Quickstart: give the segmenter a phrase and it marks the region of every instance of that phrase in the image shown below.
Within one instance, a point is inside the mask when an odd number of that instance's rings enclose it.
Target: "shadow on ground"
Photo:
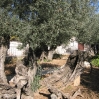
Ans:
[[[45,96],[43,97],[48,97],[46,98],[51,99],[50,94],[46,94],[42,92],[41,94],[41,92],[38,94]]]
[[[81,75],[81,85],[87,87],[87,88],[93,90],[91,91],[99,92],[99,68],[96,68],[94,67],[91,74],[85,73]]]
[[[53,69],[59,67],[59,65],[52,64],[50,63],[42,63],[41,65],[43,70],[44,69]]]
[[[81,87],[80,85],[81,92],[84,97],[85,98],[77,97],[77,99],[99,99],[99,68],[96,68],[94,67],[91,74],[87,73],[82,74],[81,77]]]
[[[84,72],[81,76],[81,85],[77,87],[81,89],[81,92],[84,97],[77,96],[76,99],[99,99],[99,68],[93,67],[92,73],[91,74],[87,72]],[[45,68],[53,68],[58,67],[58,65],[48,64],[42,64],[42,67]],[[50,94],[45,93],[41,92],[43,93],[39,93],[45,97],[47,97],[47,99],[50,99],[49,95],[50,97]],[[73,91],[73,89],[70,90]]]

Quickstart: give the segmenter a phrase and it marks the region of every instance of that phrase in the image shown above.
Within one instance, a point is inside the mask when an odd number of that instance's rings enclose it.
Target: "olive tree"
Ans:
[[[24,24],[14,16],[12,17],[9,16],[7,12],[3,9],[0,9],[0,33],[1,31],[0,36],[0,78],[1,82],[6,83],[7,83],[7,81],[4,71],[4,64],[7,53],[7,51],[9,47],[10,41],[10,37],[11,35],[15,35],[19,33],[19,32],[22,33],[22,30],[23,32],[26,28],[25,25],[27,24]],[[22,25],[25,29],[23,30],[22,29]]]
[[[30,53],[28,53],[30,56],[31,61],[33,68],[34,62],[33,58],[34,58],[33,54],[36,48],[41,46],[41,44],[45,44],[47,46],[53,46],[55,47],[64,43],[67,43],[72,36],[75,36],[79,42],[89,42],[90,32],[91,34],[93,33],[89,31],[91,30],[91,26],[89,26],[93,24],[93,21],[90,20],[94,17],[95,11],[94,13],[95,9],[96,6],[91,6],[98,2],[97,1],[97,0],[54,0],[2,0],[4,1],[0,1],[0,20],[0,29],[1,33],[0,34],[1,39],[0,42],[0,47],[1,53],[0,51],[1,56],[0,60],[1,62],[0,71],[2,71],[1,74],[1,80],[3,80],[3,82],[8,82],[5,80],[4,71],[4,61],[6,53],[7,47],[8,49],[8,44],[7,44],[9,40],[11,35],[17,35],[20,39],[20,40],[23,44],[24,45],[29,44],[30,49]]]

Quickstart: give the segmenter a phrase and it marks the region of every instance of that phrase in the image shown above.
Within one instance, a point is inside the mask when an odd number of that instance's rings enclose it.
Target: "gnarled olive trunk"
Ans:
[[[77,50],[70,54],[70,56],[69,56],[67,61],[65,65],[55,70],[52,71],[54,71],[53,74],[46,78],[42,81],[44,84],[45,85],[48,87],[49,91],[52,95],[51,94],[51,99],[63,99],[62,97],[64,97],[64,99],[71,99],[75,99],[77,95],[81,95],[80,90],[77,90],[73,96],[72,96],[69,94],[64,93],[63,90],[65,90],[67,86],[68,87],[70,85],[78,86],[80,83],[80,76],[84,71],[84,62],[89,60],[89,52],[88,52]],[[91,67],[90,68],[92,71]]]
[[[4,70],[4,64],[6,56],[7,50],[9,48],[10,40],[10,36],[6,34],[1,36],[0,37],[0,83],[7,83],[7,81]]]
[[[35,76],[37,72],[38,65],[37,64],[36,58],[34,54],[34,52],[30,46],[27,52],[29,53],[26,53],[26,57],[24,59],[24,65],[27,66],[28,70],[27,73],[28,79],[28,83],[27,88],[28,86],[27,94],[29,95],[33,94],[31,86],[32,82],[33,83]]]
[[[7,48],[6,46],[2,45],[0,47],[0,83],[7,83],[7,81],[4,70],[4,64],[6,56]]]

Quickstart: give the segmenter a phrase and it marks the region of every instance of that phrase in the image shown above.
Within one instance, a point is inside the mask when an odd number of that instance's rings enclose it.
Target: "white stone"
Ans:
[[[91,66],[89,62],[85,61],[84,62],[84,66],[82,67],[87,68],[91,68]]]
[[[80,75],[77,77],[76,78],[74,81],[74,86],[79,86],[80,84]]]

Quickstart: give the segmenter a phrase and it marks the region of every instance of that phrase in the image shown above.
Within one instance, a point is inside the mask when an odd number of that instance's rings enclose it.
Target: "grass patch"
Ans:
[[[33,92],[35,92],[41,87],[40,82],[40,81],[42,77],[42,73],[41,75],[42,71],[41,73],[42,69],[42,67],[40,65],[37,70],[37,72],[32,83],[31,84],[31,88]]]
[[[91,61],[91,64],[96,67],[99,67],[99,55],[98,55],[94,57],[93,57]]]

